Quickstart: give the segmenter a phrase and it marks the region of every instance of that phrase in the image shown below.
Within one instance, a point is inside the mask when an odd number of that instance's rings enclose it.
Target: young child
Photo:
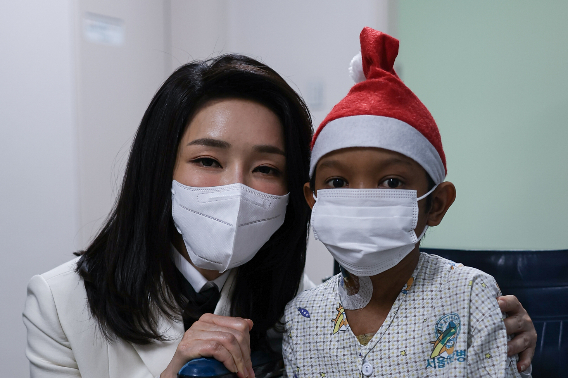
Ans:
[[[356,376],[395,377],[520,377],[513,358],[507,358],[507,335],[496,298],[500,293],[495,280],[483,272],[419,251],[419,242],[428,227],[438,225],[455,199],[455,186],[445,181],[446,163],[439,131],[429,111],[398,77],[393,68],[398,51],[398,40],[367,27],[361,32],[361,54],[352,61],[351,74],[359,81],[325,119],[313,137],[310,173],[311,179],[304,189],[307,202],[312,208],[312,225],[315,238],[323,242],[342,268],[342,273],[313,289],[302,293],[287,305],[285,314],[286,330],[283,347],[288,377],[352,377]]]

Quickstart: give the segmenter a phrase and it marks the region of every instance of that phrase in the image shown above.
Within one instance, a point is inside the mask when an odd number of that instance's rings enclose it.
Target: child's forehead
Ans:
[[[332,151],[324,155],[317,163],[317,167],[329,166],[331,162],[337,162],[354,163],[353,159],[360,164],[372,164],[374,165],[384,163],[401,164],[411,166],[420,166],[418,163],[409,157],[397,152],[383,148],[373,147],[350,147]]]
[[[393,169],[398,171],[402,170],[410,174],[415,175],[425,176],[426,172],[422,166],[409,157],[394,151],[375,147],[352,147],[335,150],[325,155],[318,161],[315,172],[317,177],[318,171],[343,170],[354,171],[379,172],[384,173],[385,170]]]

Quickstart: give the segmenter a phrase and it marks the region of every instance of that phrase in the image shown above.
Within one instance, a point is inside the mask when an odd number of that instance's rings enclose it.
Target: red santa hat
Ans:
[[[320,158],[330,152],[340,149],[352,147],[377,147],[397,152],[409,157],[421,165],[436,184],[443,182],[447,173],[445,157],[438,128],[431,114],[420,100],[398,77],[393,66],[398,53],[399,41],[393,37],[365,26],[360,35],[361,53],[354,57],[350,66],[351,77],[357,82],[348,93],[332,110],[320,125],[313,137],[311,145],[312,150],[310,166],[310,176],[314,174],[315,167]]]

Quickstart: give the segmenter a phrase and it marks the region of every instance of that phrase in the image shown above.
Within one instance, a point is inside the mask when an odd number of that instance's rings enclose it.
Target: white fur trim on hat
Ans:
[[[357,55],[355,55],[351,61],[349,68],[349,72],[350,76],[356,84],[357,83],[367,80],[366,79],[363,69],[362,56],[361,52],[360,51]]]
[[[359,115],[336,119],[328,123],[319,133],[312,150],[310,165],[310,177],[312,176],[317,163],[325,154],[340,149],[352,147],[376,147],[398,152],[412,159],[422,166],[437,185],[445,180],[445,170],[442,160],[433,145],[418,130],[406,123],[397,119],[383,116]]]

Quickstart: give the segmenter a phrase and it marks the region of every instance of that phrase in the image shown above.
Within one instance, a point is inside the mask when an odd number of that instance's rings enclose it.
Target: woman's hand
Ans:
[[[253,328],[253,322],[249,319],[221,316],[208,313],[204,315],[186,331],[169,365],[159,378],[176,378],[179,371],[187,361],[201,357],[212,357],[223,363],[226,368],[232,372],[237,373],[240,378],[254,378],[251,360],[250,339],[249,331]]]
[[[501,311],[507,313],[508,317],[504,320],[506,329],[508,335],[514,335],[514,338],[508,342],[508,356],[519,354],[519,360],[517,366],[519,372],[526,370],[530,365],[535,352],[537,339],[537,334],[531,319],[527,312],[515,296],[511,295],[498,297],[498,301]]]

